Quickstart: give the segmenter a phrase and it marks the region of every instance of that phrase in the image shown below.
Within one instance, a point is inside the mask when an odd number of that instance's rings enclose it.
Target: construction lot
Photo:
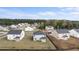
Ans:
[[[26,49],[30,50],[28,49],[33,50],[33,49],[40,50],[56,50],[55,46],[51,43],[49,39],[47,37],[47,42],[43,43],[44,42],[36,42],[32,40],[32,33],[34,32],[24,32],[26,33],[24,38],[20,41],[19,42],[13,41],[11,41],[7,40],[6,35],[4,38],[0,39],[0,49],[24,49],[28,50]]]
[[[59,40],[53,37],[54,36],[47,35],[52,43],[56,46],[57,50],[79,50],[79,39],[77,39],[73,37],[71,37],[67,40]]]

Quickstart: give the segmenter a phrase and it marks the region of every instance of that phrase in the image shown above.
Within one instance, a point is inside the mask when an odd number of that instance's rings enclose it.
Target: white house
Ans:
[[[54,27],[52,26],[46,26],[45,28],[46,32],[51,34],[54,29]]]
[[[0,30],[3,30],[5,28],[1,26],[0,25]]]
[[[25,31],[33,31],[34,29],[34,28],[27,26],[29,27],[25,27]]]
[[[18,26],[22,27],[29,26],[31,25],[27,23],[19,23]]]
[[[12,25],[9,27],[13,28],[17,28],[17,26],[16,25]]]
[[[7,37],[8,40],[13,40],[18,41],[22,40],[25,35],[24,31],[20,30],[12,30],[8,32]]]
[[[10,25],[9,28],[9,30],[17,30],[18,29],[17,25]]]
[[[0,24],[0,30],[4,31],[8,31],[8,27],[6,26],[1,26]]]
[[[59,39],[68,40],[70,37],[69,30],[65,29],[56,29],[57,33],[57,39]]]
[[[46,42],[46,35],[42,32],[36,32],[34,33],[33,34],[33,40],[36,41]]]
[[[69,31],[71,36],[78,38],[79,38],[79,29],[73,29]]]
[[[46,26],[45,29],[48,30],[53,30],[55,28],[52,26]]]

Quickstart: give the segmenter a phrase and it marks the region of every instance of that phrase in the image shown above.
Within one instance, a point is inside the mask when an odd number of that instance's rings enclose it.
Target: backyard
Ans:
[[[26,33],[24,38],[20,41],[19,42],[13,41],[6,40],[8,39],[5,37],[0,40],[0,49],[31,49],[31,50],[35,49],[40,50],[45,49],[49,50],[47,49],[52,50],[50,49],[55,50],[56,49],[54,45],[50,42],[48,38],[47,37],[47,42],[46,43],[40,42],[34,42],[32,39],[32,33],[34,32],[24,32]]]
[[[67,40],[59,40],[53,37],[54,36],[47,35],[52,42],[54,43],[58,50],[73,50],[77,49],[78,51],[79,47],[79,39],[77,39],[73,37],[71,37]]]

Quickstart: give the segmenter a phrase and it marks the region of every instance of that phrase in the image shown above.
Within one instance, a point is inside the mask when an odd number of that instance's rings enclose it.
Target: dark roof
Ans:
[[[21,30],[12,30],[7,33],[9,34],[19,34],[23,31]]]
[[[42,32],[35,32],[32,34],[37,35],[46,35]]]
[[[42,37],[39,39],[46,39],[46,37]]]
[[[59,33],[69,33],[69,30],[67,29],[57,29],[55,30]]]
[[[79,32],[79,29],[73,29],[78,32]]]

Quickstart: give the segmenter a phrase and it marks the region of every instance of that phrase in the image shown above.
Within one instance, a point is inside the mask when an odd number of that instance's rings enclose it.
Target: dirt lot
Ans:
[[[77,38],[70,37],[70,39],[66,40],[59,40],[49,35],[48,36],[53,43],[54,43],[57,48],[57,49],[62,50],[79,50],[79,39],[75,39]]]
[[[11,41],[7,40],[7,38],[6,37],[0,40],[0,49],[56,49],[54,45],[47,39],[47,42],[46,43],[38,42],[34,42],[32,39],[32,32],[26,32],[26,34],[24,38],[22,38],[24,39],[18,42],[14,41]]]

